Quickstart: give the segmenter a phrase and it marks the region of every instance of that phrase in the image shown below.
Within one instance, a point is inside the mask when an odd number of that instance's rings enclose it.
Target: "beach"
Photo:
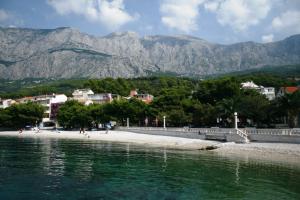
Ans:
[[[0,132],[0,136],[6,136],[29,137],[54,138],[69,139],[91,140],[100,141],[105,141],[127,143],[133,143],[139,145],[144,145],[156,147],[162,147],[178,149],[191,150],[205,149],[206,147],[220,144],[220,142],[214,141],[191,139],[176,137],[167,136],[153,135],[135,133],[123,131],[108,131],[108,133],[105,131],[86,131],[85,134],[81,133],[80,135],[79,131],[57,131],[41,130],[40,132],[32,131],[23,131],[21,134],[17,131],[10,131]]]
[[[291,163],[300,165],[300,144],[276,143],[259,143],[251,142],[247,144],[242,144],[231,142],[223,142],[207,140],[194,139],[166,136],[142,134],[123,131],[105,131],[86,131],[84,135],[78,131],[57,131],[41,130],[40,132],[32,131],[23,131],[21,134],[17,131],[6,131],[0,132],[0,136],[28,137],[43,138],[73,139],[78,140],[103,141],[123,143],[131,143],[137,145],[141,145],[153,147],[162,147],[170,149],[186,150],[194,152],[201,151],[209,151],[221,156],[230,157],[240,157],[244,159],[251,159],[266,160]]]

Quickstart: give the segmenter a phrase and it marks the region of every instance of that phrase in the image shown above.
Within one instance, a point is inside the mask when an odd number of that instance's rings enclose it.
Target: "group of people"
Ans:
[[[83,133],[83,134],[87,135],[85,133],[85,129],[84,128],[80,128],[79,130],[79,134]],[[107,126],[105,128],[105,133],[108,134],[108,130],[111,128]]]
[[[39,133],[40,132],[40,128],[39,127],[35,127],[31,130],[35,131],[35,133]],[[24,129],[22,128],[19,129],[19,134],[23,133]]]
[[[80,135],[81,133],[85,134],[85,129],[84,128],[80,128]]]
[[[84,128],[80,128],[79,133],[80,135],[82,133],[89,138],[91,137],[86,133]]]

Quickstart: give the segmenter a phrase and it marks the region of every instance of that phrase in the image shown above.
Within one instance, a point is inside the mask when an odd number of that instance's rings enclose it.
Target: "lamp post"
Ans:
[[[234,112],[234,117],[235,129],[238,129],[238,126],[237,121],[238,123],[237,118],[237,112]]]
[[[127,128],[129,128],[129,118],[127,118]]]
[[[166,129],[166,116],[163,116],[163,128]]]

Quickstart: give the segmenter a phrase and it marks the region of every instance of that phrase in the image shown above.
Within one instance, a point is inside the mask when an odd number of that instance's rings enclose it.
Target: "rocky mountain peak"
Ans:
[[[139,34],[135,32],[131,31],[126,31],[124,32],[114,32],[106,36],[106,38],[113,38],[117,37],[126,38],[126,37],[133,38],[139,38]]]
[[[59,78],[84,77],[91,77],[95,78],[106,77],[129,77],[146,76],[153,73],[162,72],[172,72],[180,75],[195,76],[229,72],[260,67],[267,65],[279,65],[300,64],[300,35],[295,35],[281,41],[264,44],[252,42],[246,42],[229,45],[224,45],[214,44],[202,39],[196,37],[184,35],[166,36],[160,35],[140,37],[137,33],[128,31],[126,32],[116,32],[103,37],[97,37],[83,33],[76,29],[67,27],[61,27],[56,29],[39,29],[9,28],[0,28],[0,78],[13,79],[52,77]]]

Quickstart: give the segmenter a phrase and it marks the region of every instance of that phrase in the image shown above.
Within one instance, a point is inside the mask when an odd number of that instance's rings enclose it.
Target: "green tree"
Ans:
[[[87,107],[89,114],[89,115],[92,119],[94,124],[99,124],[99,123],[103,124],[109,122],[111,120],[110,116],[107,115],[104,110],[105,104],[92,104]]]
[[[266,97],[260,94],[253,93],[249,95],[244,95],[239,98],[239,101],[237,107],[237,111],[239,115],[239,118],[252,120],[254,124],[255,125],[259,127],[263,124],[267,122],[267,116],[268,107],[270,103],[266,98]]]
[[[186,125],[189,125],[192,121],[192,117],[191,115],[187,115],[182,108],[180,109],[174,109],[167,112],[167,120],[168,124],[172,126],[179,127]]]
[[[240,82],[239,82],[234,78],[222,78],[224,79],[212,80],[204,81],[200,83],[196,91],[193,95],[194,98],[198,100],[202,103],[210,103],[208,104],[214,105],[219,101],[226,98],[231,98],[240,94]]]
[[[13,127],[13,125],[12,116],[10,114],[7,109],[0,109],[0,127],[6,127],[4,128]]]
[[[73,101],[68,101],[62,106],[60,108],[58,112],[57,119],[59,124],[65,128],[69,129],[72,128],[81,128],[90,127],[93,121],[92,117],[91,117],[89,112],[88,107],[76,101],[71,100]]]
[[[36,125],[41,122],[44,112],[44,107],[40,105],[34,103],[28,102],[30,103],[22,104],[15,104],[5,109],[7,119],[11,120],[5,124],[11,126],[9,127],[18,128],[23,128],[27,125],[35,126]]]
[[[300,111],[300,91],[298,91],[291,94],[287,94],[278,100],[280,105],[279,108],[285,111],[286,116],[288,117],[288,121],[289,127],[293,128],[296,126],[298,117],[299,117]]]
[[[235,97],[231,98],[223,99],[217,103],[216,107],[216,111],[218,116],[221,120],[219,123],[222,125],[220,126],[228,127],[232,127],[233,125],[233,116],[234,112],[238,111],[237,108],[239,97]]]

